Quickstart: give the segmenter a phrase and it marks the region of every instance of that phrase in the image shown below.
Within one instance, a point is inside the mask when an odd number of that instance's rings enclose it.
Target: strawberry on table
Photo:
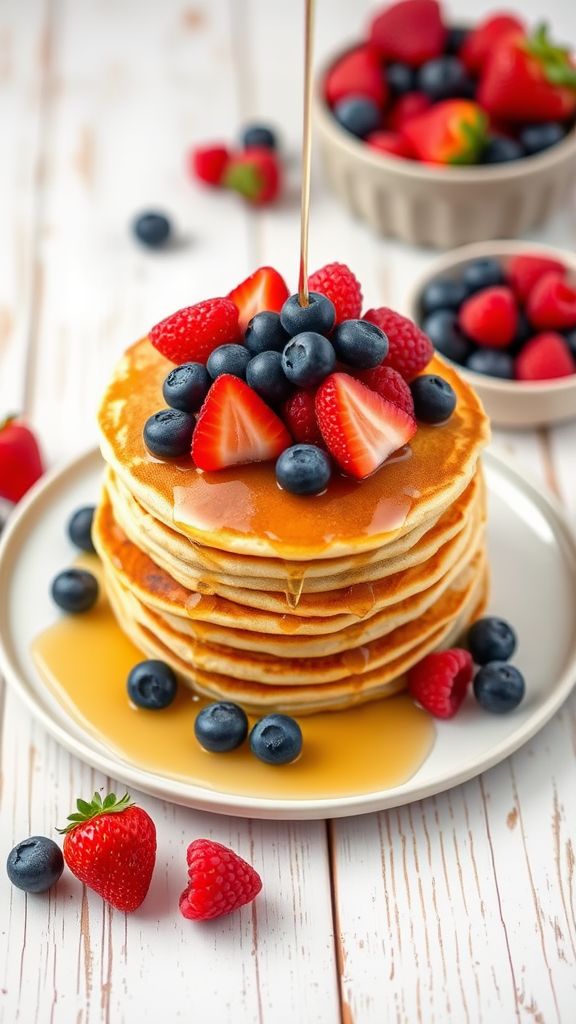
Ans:
[[[177,364],[192,362],[205,363],[208,357],[215,348],[223,344],[237,341],[240,337],[237,306],[228,298],[215,298],[203,301],[175,312],[153,327],[149,334],[150,341],[157,350],[168,359]]]
[[[360,96],[372,99],[378,106],[383,106],[387,100],[388,88],[383,74],[379,57],[375,49],[369,46],[361,46],[342,57],[329,71],[325,83],[325,93],[328,104],[332,107],[341,100],[351,96]]]
[[[536,329],[566,329],[576,327],[576,288],[567,281],[564,273],[550,272],[543,275],[533,287],[527,301],[526,310],[530,321]]]
[[[446,29],[442,22],[440,7],[436,0],[402,0],[385,8],[372,22],[369,35],[370,41],[384,60],[401,62],[416,68],[443,53],[447,35]]]
[[[515,377],[521,381],[546,380],[564,377],[576,373],[576,364],[573,359],[565,338],[560,334],[551,331],[539,334],[529,340],[517,357],[515,363]]]
[[[427,366],[434,354],[434,348],[429,338],[414,322],[386,306],[367,310],[363,318],[379,327],[387,336],[389,344],[388,354],[381,365],[394,368],[408,383]]]
[[[356,319],[360,316],[362,304],[362,292],[360,283],[348,266],[337,261],[326,265],[309,276],[309,290],[323,295],[329,299],[334,306],[336,315],[335,324],[350,319]]]
[[[12,502],[18,502],[35,482],[42,476],[43,470],[42,459],[37,441],[29,427],[15,416],[9,416],[0,422],[0,497]]]
[[[289,290],[282,276],[273,267],[265,266],[259,268],[228,293],[228,299],[232,301],[238,310],[240,329],[244,332],[250,320],[259,313],[264,311],[279,312],[289,295]]]
[[[189,884],[179,898],[179,910],[185,918],[193,920],[208,920],[230,913],[255,899],[262,887],[262,881],[255,869],[236,853],[221,844],[208,839],[197,839],[188,846],[187,857]]]
[[[491,53],[498,47],[507,36],[524,32],[524,23],[514,15],[506,13],[498,13],[490,15],[479,22],[468,34],[458,54],[459,58],[468,70],[475,75],[479,74]]]
[[[276,200],[281,190],[282,180],[281,166],[278,157],[274,151],[268,148],[252,148],[241,153],[233,154],[228,162],[221,182],[225,187],[237,192],[253,205],[260,206],[269,204]]]
[[[550,43],[546,26],[540,26],[531,37],[520,32],[506,37],[498,47],[494,48],[485,64],[478,88],[478,101],[492,116],[513,122],[525,122],[562,121],[572,116],[576,110],[576,70],[568,50]]]
[[[518,309],[512,290],[504,286],[494,286],[475,293],[464,302],[459,313],[459,324],[466,335],[480,345],[492,348],[505,348],[512,342],[516,334],[518,322]]]
[[[192,457],[197,467],[203,470],[218,470],[237,465],[274,459],[286,448],[291,445],[292,440],[285,425],[255,391],[239,378],[228,374],[223,374],[217,378],[211,387],[200,411],[192,440]]]
[[[488,119],[483,109],[476,103],[470,100],[458,99],[449,99],[435,104],[428,110],[416,117],[409,119],[403,126],[402,131],[419,159],[428,163],[462,165],[477,163],[488,138]]]
[[[520,302],[525,303],[535,285],[545,274],[554,273],[565,275],[566,271],[564,264],[555,258],[541,255],[522,254],[512,257],[508,265],[507,274],[508,282]]]
[[[76,877],[114,907],[123,912],[134,911],[141,905],[149,889],[156,858],[156,829],[153,821],[143,809],[135,805],[126,793],[120,800],[112,793],[103,799],[96,791],[91,802],[78,799],[76,812],[68,816],[68,825],[59,831],[65,835],[63,849],[65,862]]]

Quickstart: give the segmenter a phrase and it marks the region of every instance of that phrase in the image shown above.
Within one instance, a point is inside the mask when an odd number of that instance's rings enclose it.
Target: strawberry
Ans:
[[[433,345],[421,329],[408,318],[386,307],[381,307],[369,310],[364,314],[363,319],[375,324],[386,334],[389,342],[389,351],[382,365],[395,369],[408,383],[427,366],[434,353]]]
[[[97,791],[90,802],[78,799],[76,812],[68,816],[68,825],[59,832],[64,834],[63,854],[67,865],[75,876],[115,908],[124,912],[134,911],[141,905],[149,889],[156,858],[156,829],[153,821],[143,809],[133,804],[127,793],[120,800],[112,793],[103,800]]]
[[[469,100],[453,99],[439,102],[419,116],[411,118],[403,125],[402,132],[421,161],[436,164],[464,165],[477,163],[488,138],[488,120],[485,113],[478,104]]]
[[[402,0],[387,7],[373,19],[368,38],[384,60],[401,62],[417,67],[443,53],[447,33],[442,21],[440,7],[436,0]]]
[[[188,846],[187,857],[189,884],[179,898],[179,910],[185,918],[195,920],[207,920],[229,913],[254,900],[262,888],[262,881],[255,869],[233,851],[221,844],[208,839],[197,839]]]
[[[229,151],[225,145],[213,145],[197,147],[191,151],[189,158],[189,166],[192,173],[201,181],[212,186],[220,186],[231,156]]]
[[[378,55],[374,49],[368,46],[361,46],[349,52],[331,67],[327,75],[324,88],[327,102],[332,107],[340,100],[352,96],[363,96],[371,99],[379,106],[384,106],[387,98],[388,88],[381,67]]]
[[[517,357],[515,363],[515,378],[522,381],[545,380],[563,377],[576,373],[576,364],[573,359],[565,338],[559,334],[551,331],[539,334],[528,340]]]
[[[539,255],[522,254],[512,257],[508,265],[507,274],[508,281],[518,300],[522,303],[526,302],[535,284],[546,274],[551,272],[559,274],[565,274],[567,268],[558,260],[551,257]]]
[[[478,344],[490,348],[502,348],[508,346],[515,337],[518,324],[518,309],[514,295],[507,286],[493,286],[473,294],[462,305],[459,312],[459,324],[466,335]]]
[[[315,406],[315,393],[311,391],[297,390],[284,404],[282,412],[284,420],[294,440],[300,443],[319,445],[323,446],[322,436],[316,419]]]
[[[576,110],[576,69],[572,63],[569,51],[553,45],[548,38],[546,26],[541,26],[530,38],[521,32],[506,37],[498,47],[493,49],[484,67],[477,91],[477,100],[491,116],[518,123],[564,120],[572,116]]]
[[[536,329],[562,329],[576,327],[576,289],[565,279],[565,272],[560,273],[550,272],[540,278],[534,286],[527,300],[526,310],[529,320]]]
[[[238,322],[238,311],[236,306],[229,298],[216,298],[206,300],[173,313],[151,329],[149,336],[152,345],[166,358],[177,364],[185,363],[191,361],[205,363],[208,357],[215,348],[225,343],[238,341],[240,337],[240,330]]]
[[[287,286],[282,276],[273,267],[265,266],[259,268],[229,292],[228,297],[238,309],[240,328],[244,334],[248,323],[257,313],[264,311],[279,312],[289,295]]]
[[[411,668],[408,674],[408,688],[411,695],[421,706],[437,718],[446,719],[452,718],[458,711],[467,693],[473,674],[473,662],[471,654],[463,649],[453,649],[434,652],[428,655],[420,662]]]
[[[275,458],[293,442],[284,424],[255,391],[242,380],[229,374],[223,374],[214,381],[200,410],[192,441],[192,456],[197,468],[204,470],[218,470],[235,465],[269,460]]]
[[[362,302],[362,292],[360,283],[348,266],[342,263],[334,262],[327,265],[310,275],[308,283],[310,290],[321,294],[328,298],[333,303],[336,314],[335,325],[347,319],[356,319],[360,317]]]
[[[391,108],[386,121],[386,125],[392,132],[401,133],[404,127],[409,121],[430,109],[432,102],[430,98],[424,93],[416,91],[412,91],[400,96],[396,101]],[[411,144],[410,149],[414,152]],[[407,139],[405,144],[409,145]]]
[[[377,470],[391,454],[408,442],[418,429],[414,419],[404,411],[347,374],[336,372],[327,377],[318,388],[315,401],[316,415],[322,436],[331,454],[344,472],[358,479],[363,479]]]
[[[381,365],[371,369],[360,371],[354,375],[369,388],[377,393],[383,398],[402,409],[414,419],[414,403],[410,388],[407,383],[399,373],[391,367],[385,365]]]
[[[479,22],[468,34],[459,53],[459,58],[471,74],[478,75],[482,70],[490,54],[501,44],[502,40],[511,34],[523,33],[525,27],[522,21],[513,14],[499,13],[490,15]]]
[[[30,428],[14,416],[9,416],[0,422],[0,497],[16,503],[41,476],[44,470],[38,443]]]
[[[365,140],[368,146],[378,152],[389,154],[407,159],[411,159],[415,155],[411,145],[407,139],[400,134],[386,130],[378,130],[370,134]]]
[[[276,200],[281,190],[282,178],[280,162],[275,152],[268,148],[251,148],[241,153],[233,154],[228,163],[221,182],[225,187],[237,192],[247,199],[252,205],[261,206],[269,204]]]

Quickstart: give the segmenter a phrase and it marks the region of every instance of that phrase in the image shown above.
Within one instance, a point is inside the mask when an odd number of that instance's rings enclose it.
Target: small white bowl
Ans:
[[[451,362],[465,380],[475,389],[494,425],[511,428],[528,428],[565,421],[576,417],[576,373],[570,376],[547,381],[526,382],[500,379],[477,373]],[[408,297],[406,312],[409,317],[421,325],[423,318],[421,299],[423,290],[432,280],[457,276],[469,262],[479,258],[494,257],[506,264],[510,257],[521,254],[540,254],[557,258],[576,276],[576,254],[567,250],[530,242],[505,240],[479,243],[460,247],[432,261],[424,275],[418,279]]]

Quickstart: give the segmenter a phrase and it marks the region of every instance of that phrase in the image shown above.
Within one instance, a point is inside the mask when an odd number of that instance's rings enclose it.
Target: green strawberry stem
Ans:
[[[75,828],[80,824],[102,815],[106,814],[121,813],[134,804],[127,792],[119,800],[114,793],[108,794],[103,800],[98,792],[95,792],[91,802],[80,799],[76,800],[77,812],[70,814],[67,819],[69,824],[63,828],[55,830],[60,834],[66,834]]]
[[[546,78],[552,85],[563,86],[576,90],[576,69],[571,62],[570,51],[563,47],[553,44],[550,40],[548,34],[548,26],[544,23],[536,28],[532,36],[527,39],[526,46],[527,51],[538,60]]]
[[[9,413],[4,418],[0,419],[0,432],[8,427],[13,422],[18,419],[18,413]]]
[[[226,171],[223,178],[223,182],[224,186],[238,192],[242,195],[250,199],[257,198],[261,191],[262,187],[262,176],[260,170],[253,164],[244,163],[230,166]]]

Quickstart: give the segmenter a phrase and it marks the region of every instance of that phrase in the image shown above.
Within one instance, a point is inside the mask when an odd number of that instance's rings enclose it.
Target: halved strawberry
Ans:
[[[273,267],[265,266],[258,269],[246,279],[229,292],[228,297],[238,307],[240,328],[244,332],[249,321],[258,313],[264,311],[279,312],[290,293],[282,276]]]
[[[197,467],[203,470],[218,470],[235,465],[269,460],[275,458],[293,442],[283,422],[244,381],[229,374],[223,374],[216,379],[210,389],[199,414],[192,441],[192,457]]]
[[[316,396],[316,413],[319,426],[326,445],[341,468],[348,474],[358,479],[362,479],[370,475],[383,464],[390,455],[409,441],[416,432],[417,424],[410,415],[347,374],[338,372],[327,377],[318,389]]]

